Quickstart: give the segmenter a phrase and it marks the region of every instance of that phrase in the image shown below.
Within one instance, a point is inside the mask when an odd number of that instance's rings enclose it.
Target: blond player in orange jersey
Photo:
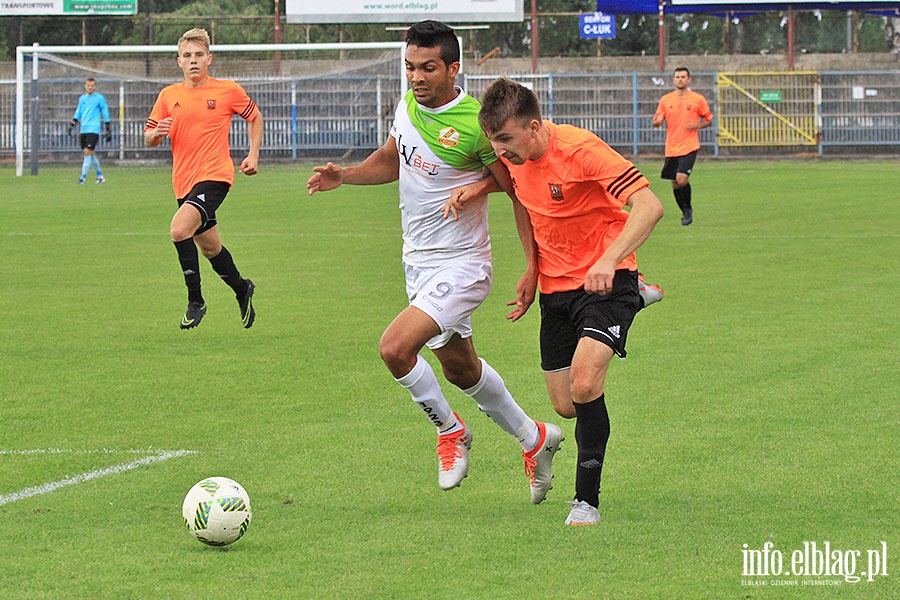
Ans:
[[[588,130],[542,120],[538,100],[531,90],[510,80],[500,79],[491,84],[483,94],[479,122],[498,156],[509,169],[517,199],[526,208],[532,235],[522,235],[523,227],[516,216],[528,264],[517,290],[518,297],[508,318],[515,320],[522,316],[533,301],[537,284],[540,288],[541,326],[540,334],[541,364],[552,403],[559,415],[576,418],[575,435],[578,448],[574,499],[566,525],[592,525],[599,522],[600,481],[610,429],[604,390],[607,369],[614,354],[624,359],[627,331],[641,306],[635,250],[646,240],[663,214],[662,204],[649,188],[649,182],[633,165]],[[448,208],[451,212],[462,209],[470,194],[478,190],[462,188],[452,195]]]
[[[179,207],[171,222],[171,233],[188,290],[188,306],[179,326],[183,329],[195,328],[208,310],[202,296],[198,249],[209,260],[214,270],[235,292],[244,329],[251,327],[256,318],[252,300],[255,288],[253,281],[242,277],[229,252],[221,243],[217,226],[216,211],[224,200],[234,180],[234,165],[231,158],[228,137],[233,113],[248,121],[250,148],[238,171],[249,176],[256,175],[263,132],[263,120],[257,106],[240,85],[232,81],[215,79],[207,74],[213,57],[209,50],[210,40],[206,30],[192,28],[179,39],[177,60],[185,81],[165,87],[158,96],[144,129],[147,146],[158,146],[166,136],[171,139],[173,158],[173,186]]]
[[[661,176],[662,179],[672,181],[673,194],[682,213],[681,223],[685,226],[690,225],[693,221],[692,192],[689,180],[700,146],[699,131],[711,125],[714,119],[706,99],[700,94],[689,89],[691,79],[689,70],[684,67],[679,67],[674,70],[673,82],[676,89],[662,97],[653,118],[653,127],[661,127],[662,123],[666,123],[665,161]]]

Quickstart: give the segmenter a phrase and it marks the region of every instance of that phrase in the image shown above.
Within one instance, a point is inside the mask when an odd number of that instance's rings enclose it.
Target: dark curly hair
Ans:
[[[407,46],[415,46],[425,48],[439,48],[441,60],[447,65],[460,61],[460,53],[459,42],[453,29],[442,23],[431,20],[426,20],[410,26],[406,33],[406,40]]]

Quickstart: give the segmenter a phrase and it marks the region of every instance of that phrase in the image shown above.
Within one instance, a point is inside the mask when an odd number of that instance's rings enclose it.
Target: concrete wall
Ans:
[[[787,71],[787,57],[783,54],[745,55],[671,56],[666,58],[664,72],[672,71],[676,67],[685,66],[693,72]],[[543,57],[538,60],[537,73],[659,73],[659,56],[636,57],[560,58]],[[900,54],[797,54],[794,58],[794,70],[847,71],[900,70]],[[464,71],[474,74],[492,74],[496,73],[525,74],[532,72],[531,59],[516,58],[489,60],[481,67],[470,61],[464,64]]]

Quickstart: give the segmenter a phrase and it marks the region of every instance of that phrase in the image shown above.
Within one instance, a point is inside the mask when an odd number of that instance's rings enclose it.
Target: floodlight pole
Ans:
[[[538,54],[538,43],[539,39],[538,32],[537,5],[537,0],[531,0],[531,38],[532,70],[532,74],[537,74]]]
[[[790,4],[788,8],[787,25],[787,67],[789,71],[794,71],[794,15],[792,7]]]
[[[280,9],[279,6],[281,0],[274,0],[274,43],[277,45],[281,43]],[[276,75],[280,73],[280,64],[281,54],[280,50],[276,50],[274,57],[274,71]]]
[[[148,46],[153,44],[151,9],[151,0],[145,0],[144,7],[145,5],[145,17],[146,37],[145,42]],[[152,59],[149,53],[145,55],[145,76],[150,77],[152,70]]]
[[[660,72],[665,72],[665,25],[664,8],[665,0],[659,0],[658,5],[658,26],[659,48],[659,68]]]

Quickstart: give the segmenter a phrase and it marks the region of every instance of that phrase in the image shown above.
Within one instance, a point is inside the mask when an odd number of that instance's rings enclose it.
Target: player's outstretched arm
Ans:
[[[389,137],[385,144],[373,153],[361,164],[349,167],[343,167],[331,163],[313,168],[315,174],[306,182],[309,195],[322,191],[327,191],[335,189],[343,184],[358,185],[376,185],[396,181],[399,177],[399,154],[393,137]]]
[[[506,167],[499,159],[487,166],[490,175],[476,182],[458,187],[452,190],[449,199],[442,208],[443,215],[445,219],[451,216],[457,221],[459,211],[465,210],[465,203],[471,200],[479,198],[491,193],[505,191],[511,198],[516,199],[510,176]]]
[[[455,221],[459,219],[459,212],[465,210],[465,203],[472,200],[485,197],[487,194],[501,191],[500,187],[492,176],[488,176],[478,181],[452,189],[448,200],[442,208],[442,212],[445,219],[452,217]]]
[[[326,165],[313,167],[315,174],[309,178],[307,184],[308,194],[311,195],[320,191],[327,191],[335,189],[343,184],[343,167],[329,162]]]

